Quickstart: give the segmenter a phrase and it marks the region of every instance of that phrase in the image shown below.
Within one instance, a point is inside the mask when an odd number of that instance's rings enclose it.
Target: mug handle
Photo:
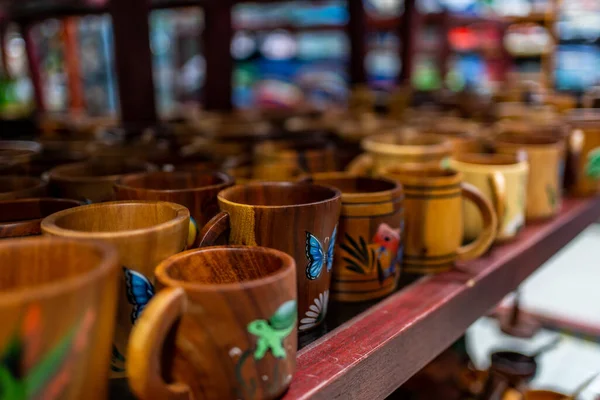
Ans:
[[[466,199],[474,203],[476,207],[480,210],[483,220],[483,229],[479,236],[473,242],[463,246],[457,250],[457,258],[460,262],[474,259],[480,256],[486,252],[496,238],[498,221],[492,205],[481,193],[477,188],[467,183],[461,182],[462,196]]]
[[[204,247],[213,246],[219,238],[223,236],[230,228],[230,218],[228,212],[221,211],[206,224],[202,229],[199,234],[199,241],[198,248]]]
[[[126,368],[130,387],[139,399],[151,399],[156,398],[172,400],[191,400],[192,396],[189,387],[182,383],[167,384],[162,377],[160,360],[164,342],[170,330],[183,313],[186,306],[186,294],[182,288],[167,288],[157,293],[151,300],[141,316],[132,329],[127,349]]]
[[[354,158],[348,165],[346,168],[346,172],[355,175],[368,175],[371,171],[373,169],[374,163],[373,159],[371,155],[367,153],[363,153]]]
[[[488,178],[490,183],[493,200],[493,204],[494,208],[497,218],[497,224],[498,234],[500,232],[506,211],[507,206],[506,191],[506,181],[505,177],[502,173],[498,172],[494,172]]]

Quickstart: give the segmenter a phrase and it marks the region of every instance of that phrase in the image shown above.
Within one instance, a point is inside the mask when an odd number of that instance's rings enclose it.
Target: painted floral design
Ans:
[[[281,305],[269,320],[256,320],[251,322],[247,328],[248,332],[257,337],[256,350],[253,357],[257,360],[261,360],[269,349],[275,358],[286,358],[286,353],[283,344],[283,340],[293,331],[297,317],[297,305],[295,300],[290,300]]]
[[[95,321],[95,313],[89,309],[77,322],[58,342],[55,346],[44,354],[40,354],[40,349],[43,336],[41,309],[37,304],[28,307],[19,329],[5,347],[0,356],[0,397],[4,400],[22,400],[34,398],[42,398],[51,400],[60,398],[69,383],[76,367],[73,357],[81,353],[87,348],[89,341],[89,334]]]
[[[388,277],[396,275],[396,267],[402,258],[403,249],[401,245],[401,228],[396,229],[392,229],[388,224],[382,223],[378,228],[376,233],[372,239],[370,244],[367,244],[363,237],[359,237],[357,241],[347,234],[345,236],[345,241],[339,247],[347,253],[343,258],[346,263],[346,269],[361,275],[370,275],[376,267],[378,281],[381,285]]]
[[[299,329],[301,331],[309,330],[323,321],[326,315],[327,311],[329,296],[329,290],[326,290],[314,299],[314,304],[310,305],[309,310],[305,313],[305,317],[300,320],[300,324]]]

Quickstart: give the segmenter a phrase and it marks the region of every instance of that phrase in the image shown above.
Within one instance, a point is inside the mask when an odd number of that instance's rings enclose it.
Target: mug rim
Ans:
[[[361,141],[361,146],[365,151],[389,155],[405,155],[410,154],[422,156],[425,155],[451,154],[451,144],[449,140],[441,135],[427,133],[417,129],[408,131],[390,132],[367,137]],[[432,140],[431,144],[409,144],[387,143],[382,141],[382,139],[389,138],[414,138],[425,140]]]
[[[299,179],[307,179],[303,182],[334,188],[341,192],[342,202],[348,202],[354,200],[364,200],[373,197],[377,197],[384,196],[389,194],[392,198],[402,196],[403,188],[401,183],[393,179],[381,175],[377,176],[371,176],[351,173],[341,171],[327,172],[308,174]],[[359,179],[389,183],[393,186],[389,189],[376,191],[366,191],[346,192],[327,182],[319,182],[319,180],[334,180],[355,181]]]
[[[47,182],[43,179],[31,176],[7,175],[3,176],[0,176],[0,182],[4,181],[25,180],[30,182],[33,185],[22,188],[10,191],[0,191],[0,199],[3,194],[13,193],[18,193],[26,191],[29,191],[33,189],[42,189],[47,186]]]
[[[198,292],[233,292],[242,290],[245,288],[255,288],[276,282],[286,277],[289,274],[296,278],[296,264],[294,258],[285,252],[276,249],[260,246],[221,245],[192,249],[175,254],[160,262],[154,271],[157,280],[167,287],[182,287],[185,291]],[[241,282],[217,284],[218,283],[211,283],[188,282],[172,278],[169,274],[169,269],[182,260],[191,257],[198,253],[223,252],[230,252],[228,251],[251,252],[260,253],[275,257],[282,261],[282,266],[274,272],[266,276],[259,278]]]
[[[27,155],[35,155],[41,153],[43,146],[39,142],[31,140],[32,141],[24,140],[0,140],[0,150],[21,150],[30,152],[32,153]]]
[[[212,171],[196,172],[189,170],[175,170],[173,171],[152,171],[122,175],[118,179],[114,185],[114,189],[128,190],[140,190],[145,192],[161,194],[167,194],[191,192],[203,191],[207,190],[223,188],[227,187],[235,183],[235,179],[231,176],[221,171]],[[222,182],[219,183],[180,189],[152,189],[141,186],[131,186],[127,181],[135,180],[146,177],[161,176],[166,176],[171,177],[185,175],[218,177]]]
[[[451,184],[455,183],[458,184],[464,181],[463,173],[455,168],[445,168],[441,166],[412,164],[398,164],[382,168],[381,174],[389,179],[400,180],[406,179],[410,184],[419,183],[426,186],[430,185],[434,189],[437,185],[444,184]],[[431,172],[436,174],[422,176]]]
[[[51,181],[78,183],[97,182],[109,182],[117,180],[119,177],[134,173],[141,173],[139,172],[126,172],[122,174],[118,174],[94,176],[70,175],[70,171],[94,164],[89,161],[84,161],[82,162],[70,163],[57,166],[47,172],[48,179]],[[133,159],[123,162],[117,162],[116,165],[130,165],[146,169],[146,172],[151,172],[157,169],[154,164],[139,160]],[[67,176],[63,173],[67,171]]]
[[[517,171],[528,169],[528,162],[524,160],[519,160],[516,155],[500,153],[464,153],[453,155],[450,159],[450,166],[454,169],[461,171],[463,171],[464,167],[477,170],[483,168],[487,168],[500,169],[504,171],[512,170]],[[492,159],[512,160],[512,162],[498,164],[494,164],[482,162],[472,162],[472,158],[481,159],[487,158]],[[460,164],[460,168],[456,166]]]
[[[8,305],[21,302],[32,302],[51,297],[61,293],[73,291],[85,286],[91,283],[100,277],[110,273],[111,269],[116,269],[118,266],[118,253],[114,245],[105,242],[93,240],[83,241],[71,238],[59,237],[32,237],[28,238],[18,238],[0,241],[0,251],[4,247],[16,247],[29,248],[29,244],[41,243],[42,245],[51,246],[71,244],[99,252],[101,256],[100,263],[93,269],[72,277],[63,279],[53,282],[40,284],[33,287],[29,286],[18,289],[14,289],[0,292],[0,306]]]
[[[90,239],[103,239],[120,238],[146,234],[177,226],[185,220],[190,218],[190,211],[185,207],[175,203],[163,201],[125,200],[92,204],[72,208],[60,211],[44,218],[41,223],[41,229],[43,233],[47,233],[54,236],[67,237]],[[123,205],[161,205],[170,207],[176,212],[176,216],[168,221],[145,228],[115,231],[114,232],[106,231],[95,232],[78,230],[63,228],[57,225],[57,220],[67,215],[78,212],[85,212],[95,208],[109,207]]]
[[[336,188],[329,186],[310,183],[298,182],[287,182],[265,181],[260,182],[251,182],[243,184],[238,184],[225,189],[218,193],[218,201],[235,206],[245,206],[260,209],[278,209],[295,208],[313,206],[324,204],[340,199],[341,202],[342,193]],[[311,186],[320,188],[324,188],[332,192],[332,196],[326,199],[313,202],[285,205],[257,205],[231,201],[227,198],[224,197],[234,191],[245,189],[249,187],[255,187],[257,186],[273,186],[282,187],[305,186]]]
[[[86,204],[81,201],[70,199],[62,198],[40,197],[34,198],[12,199],[4,200],[0,200],[0,208],[9,204],[16,206],[27,204],[59,203],[68,206],[66,209],[75,208]],[[45,217],[34,217],[27,219],[23,220],[11,221],[4,221],[0,217],[0,227],[4,227],[8,225],[20,225],[42,220]]]

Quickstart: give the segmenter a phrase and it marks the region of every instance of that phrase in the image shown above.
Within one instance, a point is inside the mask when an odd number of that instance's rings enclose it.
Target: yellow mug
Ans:
[[[498,154],[470,153],[455,155],[449,162],[450,167],[463,173],[464,181],[477,187],[484,196],[494,204],[498,220],[498,231],[496,242],[506,241],[516,236],[524,225],[529,167],[528,162],[519,158],[518,155]],[[473,240],[479,236],[483,228],[483,224],[480,214],[472,204],[465,202],[463,204],[465,216],[464,229],[465,240]]]

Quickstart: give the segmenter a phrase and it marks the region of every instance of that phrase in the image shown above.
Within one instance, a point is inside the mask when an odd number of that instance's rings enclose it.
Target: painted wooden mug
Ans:
[[[564,140],[558,137],[544,136],[524,136],[502,135],[496,139],[495,146],[496,152],[507,154],[517,154],[521,151],[525,152],[529,166],[529,174],[526,199],[526,220],[539,220],[555,216],[560,210],[562,203],[562,189],[565,164],[564,153]]]
[[[95,203],[115,200],[114,184],[122,175],[152,171],[156,169],[153,165],[140,161],[129,161],[103,160],[69,164],[59,166],[53,169],[48,173],[50,192],[53,197],[76,199],[88,203]]]
[[[189,211],[181,205],[165,202],[137,201],[122,201],[83,206],[58,212],[45,218],[41,223],[42,233],[49,235],[81,239],[94,239],[113,244],[118,248],[121,275],[122,289],[118,295],[117,323],[113,345],[113,353],[111,368],[113,377],[124,376],[124,356],[130,331],[154,293],[154,268],[162,261],[170,256],[183,251],[186,247],[189,229]]]
[[[465,181],[478,188],[487,200],[491,201],[494,206],[498,220],[498,233],[495,241],[500,242],[513,239],[524,226],[525,220],[525,211],[527,199],[528,176],[529,172],[528,162],[516,155],[506,154],[492,154],[471,153],[457,155],[449,161],[450,167],[463,173]],[[483,224],[481,217],[473,205],[464,203],[465,219],[465,240],[473,240],[482,232]]]
[[[383,170],[383,176],[399,181],[404,188],[406,213],[405,222],[406,228],[403,265],[403,271],[411,273],[438,273],[452,269],[456,261],[464,261],[474,259],[486,252],[495,239],[497,228],[497,219],[492,205],[477,188],[465,182],[461,173],[455,170],[415,165],[402,165]],[[463,227],[465,216],[463,212],[463,199],[469,201],[483,219],[483,228],[471,243],[460,247],[463,240]]]
[[[402,258],[404,214],[403,203],[404,198],[402,187],[397,181],[380,178],[361,177],[339,172],[333,173],[314,174],[309,178],[313,183],[335,187],[342,192],[342,209],[338,228],[331,288],[331,298],[338,301],[353,302],[379,298],[387,295],[395,290],[399,279]]]
[[[397,133],[388,133],[369,137],[364,139],[361,144],[366,153],[359,156],[347,166],[347,171],[353,174],[379,174],[385,168],[399,164],[412,163],[438,165],[452,153],[452,146],[450,141],[439,135],[427,134],[408,129]]]
[[[567,120],[570,130],[570,134],[568,138],[568,147],[569,154],[574,161],[575,171],[572,181],[567,182],[567,190],[572,194],[576,196],[592,196],[598,193],[600,182],[600,109],[585,109],[581,110],[573,110],[567,114]]]
[[[221,190],[233,185],[234,181],[232,177],[220,172],[151,172],[139,174],[127,175],[120,178],[115,185],[115,189],[117,200],[152,200],[172,202],[182,205],[188,208],[191,214],[188,241],[188,248],[197,244],[198,234],[198,227],[202,227],[219,212],[217,200],[217,195]]]
[[[192,250],[170,257],[156,268],[157,287],[161,289],[152,300],[132,332],[127,353],[127,369],[131,389],[141,399],[198,399],[215,400],[238,399],[276,399],[288,388],[295,369],[297,342],[297,310],[295,262],[292,257],[280,251],[261,247],[220,246]],[[169,384],[164,381],[164,376],[169,377]]]
[[[74,400],[83,399],[107,399],[108,367],[114,327],[118,282],[118,256],[113,246],[97,242],[88,242],[51,238],[26,238],[0,241],[0,264],[2,268],[0,279],[0,350],[3,360],[0,369],[2,377],[0,387],[3,399],[57,398]]]
[[[228,233],[229,244],[238,245],[264,246],[284,251],[294,258],[297,266],[298,308],[300,322],[299,331],[310,330],[321,323],[326,316],[338,223],[341,209],[341,193],[334,188],[304,183],[288,183],[272,182],[237,185],[222,191],[218,196],[219,206],[222,211],[207,224],[200,233],[200,247],[213,245],[217,239]]]
[[[46,194],[47,184],[45,181],[38,178],[22,176],[14,176],[11,175],[7,176],[0,176],[0,200],[5,200],[29,198],[44,196]]]
[[[0,239],[30,236],[41,235],[41,230],[40,226],[42,219],[56,212],[83,205],[84,203],[73,200],[64,199],[42,198],[30,198],[28,199],[23,199],[0,201]]]

